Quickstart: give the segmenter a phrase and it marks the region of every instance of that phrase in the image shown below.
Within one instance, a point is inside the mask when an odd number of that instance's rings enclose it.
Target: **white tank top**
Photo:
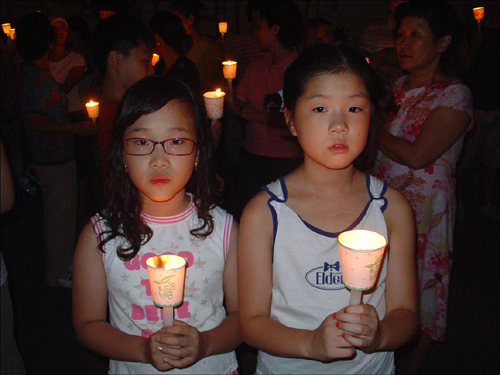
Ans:
[[[287,191],[283,177],[264,188],[270,195],[269,204],[273,217],[274,233],[273,260],[273,276],[271,317],[288,327],[311,330],[316,329],[328,315],[348,306],[350,293],[342,283],[337,237],[340,233],[329,233],[318,229],[302,220],[299,215],[287,206]],[[379,352],[368,355],[357,349],[355,358],[351,360],[341,360],[328,363],[305,359],[278,357],[259,351],[257,373],[262,374],[282,374],[286,373],[319,374],[371,374],[394,373],[393,352]],[[388,185],[367,173],[366,178],[367,191],[370,200],[357,219],[345,230],[364,229],[375,231],[387,238],[387,230],[383,212],[388,204],[384,196]],[[385,290],[385,282],[387,271],[387,253],[378,276],[378,281],[373,289],[363,292],[363,302],[375,306],[380,320],[386,315]]]
[[[110,322],[113,326],[128,334],[148,337],[162,327],[163,323],[160,309],[153,304],[145,261],[152,256],[167,254],[174,254],[186,258],[187,262],[184,297],[183,303],[174,309],[174,317],[195,327],[202,332],[217,327],[226,318],[226,312],[223,306],[223,274],[226,256],[228,251],[233,217],[218,207],[211,211],[214,221],[214,231],[204,240],[198,239],[190,234],[190,230],[199,227],[200,222],[193,200],[188,207],[180,213],[169,217],[153,217],[143,213],[142,218],[149,225],[153,232],[151,240],[145,244],[131,261],[122,261],[117,255],[116,250],[123,238],[113,240],[106,243],[103,258],[107,281]],[[238,368],[235,353],[231,352],[205,358],[186,369],[171,369],[168,374],[229,374]],[[110,360],[109,374],[145,374],[160,373],[151,364]],[[103,218],[97,215],[91,219],[97,236],[108,229]]]

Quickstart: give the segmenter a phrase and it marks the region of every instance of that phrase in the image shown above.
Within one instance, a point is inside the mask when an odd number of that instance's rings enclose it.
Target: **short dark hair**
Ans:
[[[392,92],[386,83],[370,66],[360,52],[352,48],[344,46],[334,46],[330,44],[318,44],[305,49],[291,64],[285,72],[283,95],[285,108],[294,114],[297,101],[304,92],[307,84],[312,78],[325,73],[336,74],[351,73],[355,75],[363,82],[370,97],[371,109],[370,127],[366,145],[364,149],[354,162],[354,166],[360,170],[366,170],[372,167],[376,154],[376,140],[387,112],[392,102]]]
[[[456,9],[446,1],[442,0],[414,0],[402,3],[397,6],[394,13],[394,17],[396,22],[396,33],[405,17],[412,17],[425,19],[428,23],[431,31],[436,41],[441,38],[450,35],[452,40],[447,49],[441,53],[440,65],[443,70],[450,70],[453,63],[457,61],[458,55],[465,35],[463,26],[460,21]]]
[[[177,0],[171,5],[170,11],[176,12],[181,14],[188,19],[192,15],[194,19],[194,24],[198,24],[200,20],[200,11],[204,9],[204,5],[200,1],[196,0],[188,0],[190,1],[182,0]]]
[[[142,245],[146,243],[152,236],[152,231],[140,217],[142,203],[139,191],[126,172],[124,164],[123,136],[127,128],[137,121],[141,116],[156,112],[173,100],[177,100],[184,104],[193,118],[196,135],[198,159],[198,167],[194,170],[186,187],[186,191],[192,193],[194,197],[194,203],[197,208],[200,227],[191,229],[191,234],[196,237],[205,238],[213,231],[214,225],[210,211],[219,201],[219,191],[213,163],[212,150],[208,122],[204,108],[201,104],[196,93],[179,80],[165,76],[152,75],[140,80],[128,89],[118,107],[106,158],[108,173],[105,182],[106,207],[102,214],[108,222],[110,229],[99,243],[99,247],[103,252],[105,243],[117,237],[124,237],[128,242],[128,246],[124,245],[117,251],[121,259],[130,260],[136,255]]]
[[[34,61],[44,56],[48,51],[50,43],[54,42],[54,31],[47,16],[39,12],[30,12],[20,18],[16,23],[16,48],[21,57],[26,61]]]
[[[260,9],[260,16],[267,21],[270,27],[277,25],[281,28],[277,35],[278,42],[285,48],[295,48],[299,46],[305,33],[305,24],[303,16],[297,5],[293,1],[285,0],[275,0],[264,3]]]
[[[94,31],[92,49],[94,61],[96,67],[101,75],[105,75],[108,56],[111,51],[117,51],[126,56],[130,55],[131,50],[138,47],[142,44],[146,45],[149,49],[154,49],[155,43],[153,35],[150,29],[141,21],[135,17],[130,15],[113,15],[102,20],[98,23]]]
[[[186,53],[187,40],[191,39],[187,35],[181,19],[176,15],[167,11],[162,12],[154,15],[150,20],[149,25],[153,33],[158,34],[168,46],[172,47],[177,53],[182,54]]]

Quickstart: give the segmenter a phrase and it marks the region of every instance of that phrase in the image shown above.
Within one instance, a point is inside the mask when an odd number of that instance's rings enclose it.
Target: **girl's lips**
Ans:
[[[155,176],[150,179],[150,182],[154,184],[165,184],[169,182],[169,179],[167,177],[160,175],[156,176]]]
[[[346,152],[349,148],[346,142],[342,140],[338,140],[340,141],[335,141],[328,149],[328,150],[333,152],[340,153]]]

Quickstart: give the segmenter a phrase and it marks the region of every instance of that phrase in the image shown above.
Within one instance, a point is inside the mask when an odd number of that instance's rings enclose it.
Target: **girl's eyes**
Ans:
[[[322,107],[317,107],[313,109],[313,111],[318,113],[322,113],[326,112],[326,108]]]
[[[361,111],[361,108],[357,107],[350,107],[348,110],[349,112],[356,113]]]
[[[141,146],[145,146],[149,145],[150,141],[145,139],[137,139],[133,142],[136,144]]]
[[[168,143],[171,145],[179,145],[185,142],[183,141],[185,140],[179,139],[173,139]]]

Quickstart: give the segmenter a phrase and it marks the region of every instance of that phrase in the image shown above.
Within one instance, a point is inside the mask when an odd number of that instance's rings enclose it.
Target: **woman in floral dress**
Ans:
[[[472,96],[468,88],[457,80],[446,75],[445,65],[458,49],[460,42],[460,28],[455,25],[456,13],[445,1],[414,1],[400,4],[395,13],[397,24],[396,49],[400,67],[409,74],[396,80],[392,86],[395,104],[395,113],[381,133],[376,169],[377,176],[402,192],[411,203],[416,219],[418,239],[418,266],[421,330],[419,338],[407,357],[406,372],[420,373],[435,340],[440,342],[445,340],[447,304],[453,249],[453,234],[456,212],[455,188],[456,182],[454,177],[457,161],[462,148],[465,133],[472,125]]]

